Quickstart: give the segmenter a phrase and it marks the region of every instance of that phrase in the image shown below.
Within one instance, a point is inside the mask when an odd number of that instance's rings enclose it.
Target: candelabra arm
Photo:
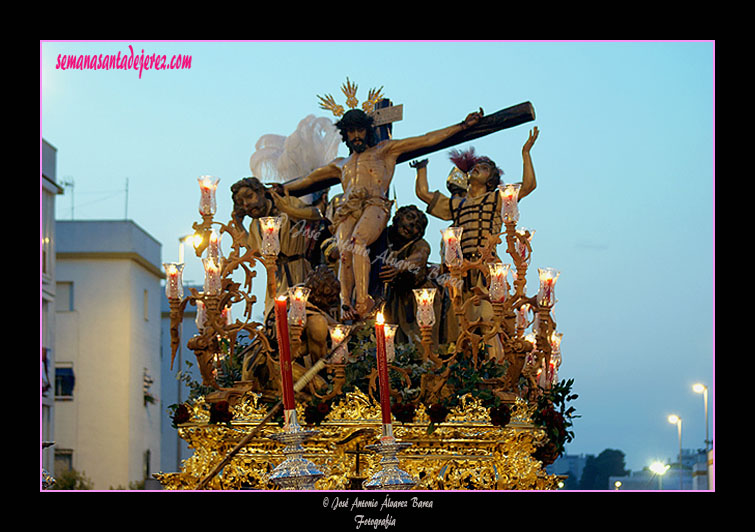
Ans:
[[[195,222],[192,226],[196,234],[200,236],[201,238],[200,242],[194,246],[196,256],[201,257],[205,250],[209,245],[209,240],[214,214],[203,214],[202,217],[203,220],[201,224]]]
[[[183,299],[175,298],[169,298],[170,314],[170,330],[171,352],[171,363],[170,368],[172,371],[174,360],[181,342],[180,333],[180,327],[182,323],[185,307],[189,299],[188,297]]]

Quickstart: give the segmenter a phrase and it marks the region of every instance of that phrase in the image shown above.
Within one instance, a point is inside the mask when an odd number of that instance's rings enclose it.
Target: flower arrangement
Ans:
[[[504,427],[511,421],[511,407],[499,397],[490,383],[506,374],[507,366],[481,356],[482,361],[476,367],[468,357],[459,357],[453,364],[438,368],[431,362],[424,361],[416,345],[409,343],[396,343],[392,365],[401,368],[402,373],[390,369],[391,388],[397,395],[392,402],[391,412],[398,423],[414,423],[419,404],[423,404],[430,421],[427,432],[432,433],[439,424],[443,423],[453,408],[459,406],[461,397],[471,395],[487,408],[493,425]],[[534,394],[526,386],[525,381],[521,383],[522,396],[537,398],[532,420],[535,425],[543,428],[547,435],[547,442],[535,451],[534,456],[546,465],[551,463],[564,452],[564,446],[574,438],[572,428],[575,409],[566,404],[579,396],[572,393],[573,379],[554,384],[549,390],[540,390]],[[341,393],[348,393],[358,389],[364,391],[369,390],[371,374],[376,370],[376,342],[372,323],[366,323],[353,330],[349,342],[349,353],[345,368],[345,381]],[[317,425],[323,422],[340,396],[325,400],[317,396],[327,396],[333,383],[329,383],[304,405],[304,424]],[[233,415],[226,401],[210,404],[210,423],[229,424]],[[421,397],[422,378],[445,378],[440,392],[429,398]],[[237,377],[239,372],[237,357],[225,357],[221,375],[231,381]],[[189,420],[191,416],[186,404],[171,406],[173,427]],[[184,374],[179,376],[191,387],[190,401],[211,391],[191,380]],[[438,346],[438,354],[441,359],[449,355],[455,347],[451,344]],[[488,346],[481,345],[479,350],[484,355]],[[283,422],[281,414],[272,421]]]
[[[536,451],[535,457],[542,461],[545,466],[552,463],[563,453],[565,444],[573,440],[574,434],[571,428],[573,424],[573,419],[578,417],[573,406],[567,407],[567,403],[578,398],[577,394],[572,393],[573,379],[560,381],[552,386],[550,390],[545,391],[538,399],[537,406],[532,418],[533,422],[544,429],[548,437],[548,442]]]

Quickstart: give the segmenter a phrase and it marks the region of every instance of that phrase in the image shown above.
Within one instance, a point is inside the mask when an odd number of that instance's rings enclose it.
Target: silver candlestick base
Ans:
[[[412,444],[397,442],[393,435],[392,424],[383,424],[383,434],[378,444],[367,445],[365,449],[376,452],[382,455],[380,463],[381,469],[368,480],[363,483],[363,488],[369,490],[410,490],[416,485],[415,481],[410,475],[399,468],[399,461],[396,453]]]
[[[302,443],[320,432],[303,430],[298,423],[296,409],[284,411],[285,428],[282,432],[269,436],[274,440],[287,446],[282,450],[286,458],[271,473],[270,479],[283,490],[314,490],[316,481],[322,477],[323,473],[317,469],[313,462],[303,458],[304,449]]]

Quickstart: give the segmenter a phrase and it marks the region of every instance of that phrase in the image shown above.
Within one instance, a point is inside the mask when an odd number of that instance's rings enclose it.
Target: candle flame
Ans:
[[[384,323],[384,317],[382,311],[381,311],[377,313],[376,318],[376,323],[383,325]]]
[[[286,295],[281,295],[276,297],[276,301],[286,301],[287,297]]]

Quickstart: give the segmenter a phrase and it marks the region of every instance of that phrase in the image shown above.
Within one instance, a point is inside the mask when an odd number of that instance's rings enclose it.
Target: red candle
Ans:
[[[290,353],[290,342],[287,321],[287,300],[286,296],[280,296],[275,299],[275,312],[279,353],[283,398],[284,410],[291,410],[295,409],[293,381]]]
[[[377,344],[377,355],[378,375],[380,391],[380,398],[382,414],[382,423],[386,425],[391,423],[390,394],[386,349],[385,328],[383,314],[379,312],[376,318],[375,328]]]

